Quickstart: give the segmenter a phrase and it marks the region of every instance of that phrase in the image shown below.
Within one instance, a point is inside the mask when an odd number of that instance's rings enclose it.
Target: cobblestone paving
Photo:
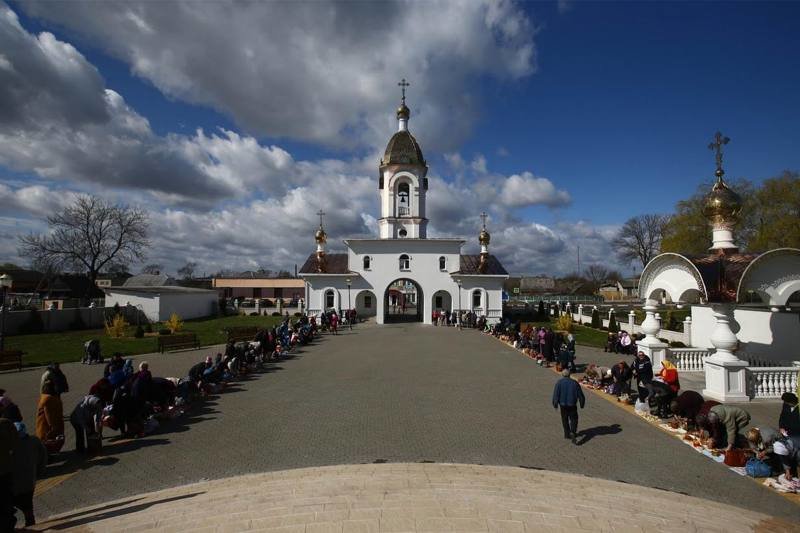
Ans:
[[[192,410],[188,416],[141,440],[116,443],[106,441],[105,456],[84,464],[71,459],[65,466],[53,468],[34,502],[41,517],[128,496],[199,481],[252,473],[315,466],[385,462],[433,462],[518,466],[575,473],[683,493],[781,517],[798,517],[796,505],[700,456],[675,439],[609,403],[588,395],[589,406],[581,412],[581,428],[588,430],[578,447],[563,439],[559,415],[549,406],[555,375],[493,339],[478,332],[413,325],[379,327],[363,326],[336,337],[326,337],[272,371],[244,382],[214,400]],[[31,426],[39,371],[0,374],[0,385],[16,396]],[[181,375],[206,351],[147,357],[156,375]],[[85,391],[101,371],[97,366],[65,365],[74,390]],[[65,400],[65,412],[78,400],[74,391]],[[68,447],[74,443],[69,429]]]
[[[91,531],[277,531],[307,533],[339,533],[427,531],[523,532],[527,531],[682,532],[787,532],[795,529],[796,523],[688,496],[570,474],[526,470],[518,468],[469,465],[400,463],[394,464],[323,467],[235,477],[222,480],[192,484],[75,511],[62,518],[38,525],[36,529],[83,529]]]

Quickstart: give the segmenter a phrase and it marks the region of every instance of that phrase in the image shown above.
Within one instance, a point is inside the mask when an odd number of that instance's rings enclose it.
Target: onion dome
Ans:
[[[487,228],[483,227],[479,235],[479,244],[482,245],[489,245],[491,237],[489,233],[486,229]]]
[[[733,220],[740,212],[742,208],[742,201],[739,195],[729,188],[722,178],[722,173],[719,169],[717,172],[717,180],[710,193],[706,196],[703,207],[703,212],[704,216],[713,222],[724,222]]]
[[[392,136],[387,145],[384,156],[381,160],[381,166],[395,164],[426,165],[421,149],[418,142],[411,133],[406,130],[402,130],[397,132]],[[398,116],[403,108],[403,105],[398,111]]]
[[[315,234],[315,240],[317,244],[325,244],[327,240],[327,236],[321,224]]]
[[[404,101],[399,108],[397,110],[397,118],[399,119],[403,119],[408,120],[410,117],[410,109],[405,105]]]

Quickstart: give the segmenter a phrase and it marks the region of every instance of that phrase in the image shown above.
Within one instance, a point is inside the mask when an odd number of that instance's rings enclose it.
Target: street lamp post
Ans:
[[[0,351],[4,351],[5,322],[6,310],[7,307],[6,302],[7,292],[9,288],[11,288],[13,281],[12,277],[7,274],[0,275],[0,286],[2,289],[2,310],[0,313]]]
[[[351,312],[351,291],[350,293],[351,285],[351,279],[347,277],[346,281],[348,290],[348,321],[349,329],[353,330],[352,329],[352,318],[353,314]]]
[[[459,330],[463,329],[462,328],[461,315],[461,279],[457,277],[456,281],[458,289],[458,305],[457,322]]]

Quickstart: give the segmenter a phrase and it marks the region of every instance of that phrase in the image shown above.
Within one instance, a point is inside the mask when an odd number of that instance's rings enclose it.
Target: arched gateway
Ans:
[[[508,275],[499,260],[489,253],[490,236],[486,228],[486,214],[478,239],[481,254],[467,255],[460,253],[465,240],[457,238],[427,238],[426,197],[429,186],[428,167],[419,144],[408,128],[411,111],[406,105],[404,93],[403,100],[397,111],[398,129],[392,136],[380,161],[377,190],[380,200],[380,217],[377,221],[378,238],[345,239],[346,253],[326,253],[327,236],[322,225],[323,212],[319,211],[320,225],[315,235],[317,248],[300,269],[300,274],[306,282],[307,313],[315,315],[331,305],[343,311],[352,305],[361,316],[374,315],[377,323],[405,321],[417,321],[431,324],[434,311],[472,311],[486,317],[490,324],[502,319],[502,285]]]
[[[390,283],[387,287],[384,294],[384,323],[409,322],[424,322],[423,314],[424,306],[423,293],[421,287],[415,281],[405,278],[401,278]]]

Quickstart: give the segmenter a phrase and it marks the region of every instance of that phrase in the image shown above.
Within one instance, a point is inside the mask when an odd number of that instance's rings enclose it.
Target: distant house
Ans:
[[[263,299],[274,300],[280,299],[285,304],[297,301],[303,297],[305,290],[305,283],[303,279],[295,278],[276,278],[256,272],[248,271],[236,274],[216,277],[212,279],[212,286],[219,291],[220,296],[230,299],[250,299],[259,300]]]
[[[155,322],[167,320],[174,312],[184,319],[199,318],[212,315],[217,312],[218,299],[217,291],[188,287],[179,286],[173,278],[163,275],[140,274],[129,278],[121,286],[104,288],[105,296],[105,307],[111,307],[115,305],[136,307],[151,321]]]
[[[619,281],[607,281],[598,288],[598,294],[607,300],[621,300],[638,298],[638,278],[629,278]]]

